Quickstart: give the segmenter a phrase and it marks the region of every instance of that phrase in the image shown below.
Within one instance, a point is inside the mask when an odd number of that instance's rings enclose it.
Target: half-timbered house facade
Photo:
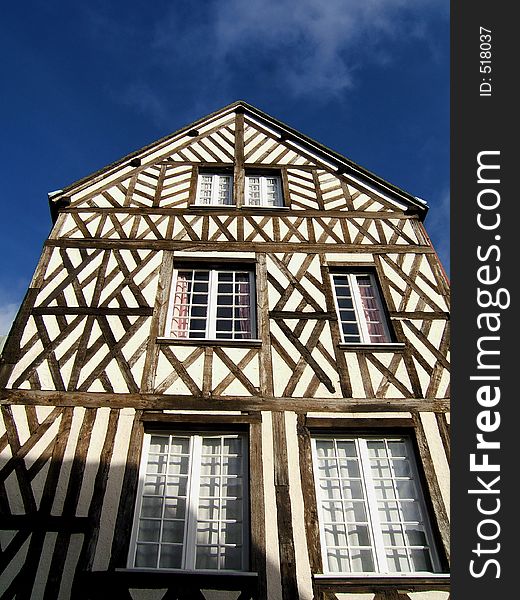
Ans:
[[[0,593],[1,599],[243,599],[444,600],[448,599],[449,324],[447,280],[423,226],[426,204],[241,100],[48,197],[54,225],[3,351],[1,364],[0,497],[1,512]]]

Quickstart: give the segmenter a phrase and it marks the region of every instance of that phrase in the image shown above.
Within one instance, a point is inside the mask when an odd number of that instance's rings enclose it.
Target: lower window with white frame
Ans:
[[[405,436],[317,435],[312,438],[312,448],[324,573],[395,574],[435,573],[441,570],[418,473],[411,440]]]
[[[248,532],[247,449],[246,436],[238,433],[191,432],[187,433],[169,432],[145,433],[137,501],[128,564],[129,568],[181,570],[244,571],[248,570]]]

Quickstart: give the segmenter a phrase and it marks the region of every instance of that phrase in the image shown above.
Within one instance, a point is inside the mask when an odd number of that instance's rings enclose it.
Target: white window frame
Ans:
[[[284,206],[283,192],[281,176],[278,173],[274,174],[261,174],[247,173],[246,171],[245,184],[244,205],[250,207],[257,207],[278,208]],[[249,180],[252,178],[258,178],[260,186],[260,204],[252,204],[249,193]],[[278,202],[275,204],[267,204],[267,179],[274,179],[276,182],[276,189],[278,198]]]
[[[198,172],[196,200],[195,201],[195,205],[200,206],[215,206],[222,207],[235,205],[233,194],[233,175],[229,173]],[[229,185],[228,202],[223,203],[219,202],[219,185],[221,177],[225,177],[229,179]],[[203,202],[201,195],[201,188],[203,181],[203,177],[210,177],[212,181],[211,188],[211,195],[210,202]]]
[[[442,570],[423,490],[412,444],[409,436],[372,435],[312,434],[311,439],[311,447],[314,475],[315,492],[316,496],[323,568],[323,574],[332,575],[366,576],[377,577],[382,575],[391,577],[426,576],[439,574]],[[318,458],[316,440],[354,441],[356,445],[368,524],[372,545],[374,571],[334,571],[329,568],[327,556],[327,547],[325,535],[325,519],[322,501],[334,501],[320,496],[320,488],[318,472]],[[422,525],[424,529],[430,559],[433,567],[433,571],[392,571],[388,568],[382,531],[382,523],[379,518],[378,505],[368,452],[367,444],[368,440],[379,441],[401,441],[405,443],[408,461],[410,466],[411,474],[410,478],[413,482],[417,495],[416,499],[422,518]],[[401,518],[402,514],[399,502],[395,502]],[[406,522],[403,518],[399,524],[404,526]],[[392,477],[396,477],[391,465]]]
[[[228,341],[241,342],[258,341],[257,333],[256,289],[255,284],[256,280],[253,268],[247,268],[246,265],[242,268],[228,268],[224,265],[215,267],[196,266],[187,265],[176,268],[172,279],[172,283],[165,335],[166,339],[191,340],[196,344],[197,340]],[[179,271],[209,271],[208,299],[208,304],[206,320],[206,327],[204,337],[189,337],[189,325],[187,331],[188,335],[183,337],[172,335],[172,324],[178,275]],[[218,290],[218,273],[247,273],[249,277],[249,303],[251,338],[235,337],[217,337],[216,324],[217,326]]]
[[[335,306],[339,323],[342,342],[348,344],[369,344],[376,345],[393,344],[390,330],[387,321],[387,317],[375,275],[366,271],[360,272],[335,270],[330,273],[333,291]],[[336,275],[349,278],[348,279],[353,302],[353,309],[355,314],[360,336],[360,342],[353,342],[345,338],[342,322],[335,281],[334,278]],[[381,324],[383,328],[386,340],[383,342],[377,342],[371,341],[367,322],[365,316],[361,297],[357,277],[369,277],[374,291],[374,296],[381,318]]]
[[[130,570],[138,570],[171,571],[178,572],[195,571],[199,573],[209,572],[210,573],[223,572],[227,574],[248,572],[250,536],[249,527],[249,451],[246,433],[240,433],[202,431],[163,431],[145,432],[144,437],[139,473],[139,478],[127,566]],[[135,563],[137,548],[137,542],[142,503],[144,494],[145,476],[147,468],[151,439],[153,435],[185,437],[191,438],[188,473],[188,485],[186,501],[183,544],[181,564],[181,568],[149,567],[135,567]],[[202,438],[220,437],[240,439],[242,448],[242,466],[241,470],[242,484],[242,538],[241,569],[229,569],[221,568],[219,564],[217,569],[206,569],[196,568],[196,539],[198,519],[199,488],[201,479]],[[217,548],[226,545],[219,540]],[[161,517],[161,531],[165,520]],[[219,517],[216,522],[223,522]],[[157,557],[159,562],[160,552]]]

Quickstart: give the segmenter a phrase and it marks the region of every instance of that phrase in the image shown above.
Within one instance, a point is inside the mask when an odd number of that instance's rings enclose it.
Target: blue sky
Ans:
[[[46,193],[60,189],[135,150],[237,99],[245,100],[414,195],[426,200],[431,208],[425,225],[449,273],[449,0],[205,0],[105,1],[71,2],[50,0],[3,5],[1,26],[0,171],[2,175],[0,233],[0,334],[5,334],[28,285],[51,225]]]

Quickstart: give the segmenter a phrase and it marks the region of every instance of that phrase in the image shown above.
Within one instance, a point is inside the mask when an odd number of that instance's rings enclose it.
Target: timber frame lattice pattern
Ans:
[[[0,539],[0,600],[65,599],[82,587],[100,590],[108,579],[119,586],[122,598],[136,597],[123,570],[129,537],[144,424],[168,422],[172,412],[194,414],[177,419],[176,425],[200,426],[208,414],[213,423],[247,423],[257,474],[263,471],[260,439],[271,445],[274,474],[271,491],[278,525],[282,600],[299,597],[293,528],[298,511],[291,506],[294,484],[284,411],[296,416],[301,437],[306,416],[326,412],[331,418],[362,413],[358,423],[367,423],[366,413],[408,415],[413,427],[432,416],[449,458],[449,286],[422,223],[425,209],[417,200],[240,101],[64,189],[57,217],[22,305],[6,343],[0,364],[0,498],[2,535]],[[257,338],[250,340],[174,340],[166,336],[172,277],[178,264],[246,262],[255,274]],[[384,345],[342,343],[331,274],[344,269],[373,272],[379,284],[392,341]],[[165,598],[204,597],[204,589],[229,589],[239,598],[265,598],[268,566],[257,556],[251,561],[259,579],[214,580],[212,588],[186,578],[172,587],[165,583]],[[280,176],[284,205],[272,208],[245,206],[244,185],[247,170]],[[196,203],[198,174],[212,169],[233,172],[233,205],[206,207]],[[374,600],[414,599],[413,590],[439,590],[445,600],[448,593],[431,582],[413,582],[405,594],[384,586],[374,592]],[[262,488],[252,533],[265,555],[268,534]],[[433,482],[434,512],[446,547],[445,501]],[[338,582],[309,583],[316,599],[334,598],[342,589]],[[147,577],[133,581],[136,589],[147,589]],[[320,560],[310,553],[309,563],[319,572]],[[312,520],[312,507],[302,507]],[[119,545],[114,529],[123,537]]]

